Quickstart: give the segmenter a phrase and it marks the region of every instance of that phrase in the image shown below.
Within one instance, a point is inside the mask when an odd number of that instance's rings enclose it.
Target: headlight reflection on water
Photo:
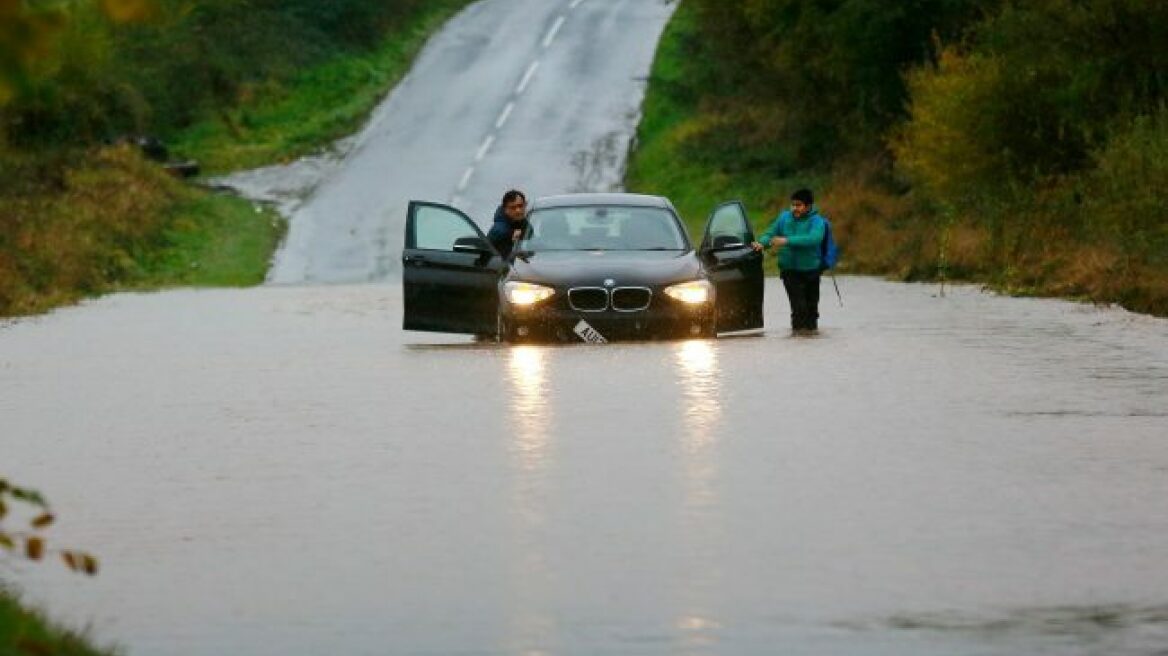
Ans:
[[[675,649],[676,653],[704,653],[717,649],[721,623],[717,616],[718,608],[710,592],[726,588],[721,576],[724,533],[719,508],[722,482],[718,430],[722,415],[720,400],[721,388],[717,346],[713,340],[694,340],[680,343],[674,352],[677,376],[680,387],[680,410],[682,421],[680,473],[684,501],[678,515],[687,551],[692,554],[685,564],[688,574],[676,597],[682,611],[675,620],[676,638]]]
[[[692,340],[681,343],[676,354],[676,361],[685,402],[682,411],[684,417],[686,432],[690,437],[691,446],[698,446],[712,440],[711,432],[719,420],[721,411],[719,397],[721,393],[716,351],[711,340]]]
[[[508,372],[512,390],[510,402],[514,425],[512,449],[518,454],[520,464],[526,472],[539,468],[546,455],[548,441],[550,412],[547,397],[545,374],[545,349],[535,346],[515,346],[509,349]]]
[[[559,640],[559,622],[548,612],[553,575],[539,537],[548,518],[547,498],[550,475],[555,466],[551,437],[552,405],[548,397],[547,368],[548,348],[518,344],[507,349],[507,374],[511,419],[507,436],[511,467],[510,515],[513,519],[509,558],[508,624],[506,642],[508,653],[536,656],[548,653],[531,645],[556,644]]]

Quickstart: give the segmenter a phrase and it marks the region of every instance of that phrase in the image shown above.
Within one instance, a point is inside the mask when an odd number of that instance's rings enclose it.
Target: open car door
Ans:
[[[409,205],[402,262],[403,296],[404,301],[403,328],[407,330],[492,335],[496,334],[498,298],[497,282],[506,264],[473,221],[456,208],[429,202],[411,201]]]
[[[707,274],[716,287],[716,331],[726,332],[763,328],[762,306],[764,285],[763,274],[763,254],[750,248],[754,238],[744,206],[736,200],[720,204],[709,217],[699,253]]]

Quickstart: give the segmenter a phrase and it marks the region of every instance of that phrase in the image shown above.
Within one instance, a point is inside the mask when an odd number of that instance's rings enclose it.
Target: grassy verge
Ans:
[[[50,621],[43,614],[26,608],[12,595],[0,589],[0,654],[16,656],[26,654],[48,656],[111,656],[115,651],[95,648],[85,634],[63,628]]]
[[[284,232],[287,223],[274,210],[234,196],[199,192],[191,194],[172,207],[166,238],[169,247],[148,254],[144,267],[145,276],[128,282],[124,287],[141,289],[175,286],[236,287],[257,285],[264,281],[270,259]]]
[[[261,283],[287,226],[273,211],[232,196],[213,192],[173,180],[125,146],[29,152],[7,147],[0,139],[0,167],[7,175],[0,183],[0,317],[34,314],[87,297],[118,290],[149,290],[181,285],[208,286],[246,286]],[[174,153],[199,160],[205,172],[214,173],[288,160],[320,148],[356,130],[384,95],[405,73],[430,34],[471,0],[442,0],[426,3],[374,49],[337,55],[286,80],[257,84],[255,92],[242,96],[238,106],[223,109],[175,135],[163,135]]]
[[[177,181],[124,145],[62,155],[46,162],[43,155],[5,160],[15,174],[0,190],[0,317],[36,313],[89,296],[122,289],[155,289],[175,285],[246,286],[262,282],[272,253],[283,233],[283,221],[272,212],[235,197],[216,194]]]
[[[1009,253],[996,248],[991,225],[969,217],[949,217],[918,205],[889,176],[886,162],[858,161],[838,163],[833,173],[784,177],[728,165],[733,153],[709,153],[698,147],[718,111],[691,81],[709,78],[708,61],[699,48],[693,3],[682,2],[662,38],[653,67],[642,120],[626,178],[626,187],[632,191],[665,195],[674,201],[695,240],[701,236],[707,214],[720,201],[737,198],[746,204],[757,232],[772,219],[794,189],[805,186],[815,189],[819,208],[832,217],[837,239],[844,251],[840,271],[881,275],[900,280],[943,280],[978,282],[1002,292],[1018,295],[1052,296],[1106,303],[1118,303],[1132,310],[1168,317],[1168,269],[1136,260],[1103,240],[1083,240],[1034,228],[1036,213],[1019,207],[1020,223]],[[1142,208],[1131,216],[1149,216],[1155,209]]]
[[[341,55],[303,72],[285,84],[273,83],[259,89],[241,105],[198,123],[171,138],[175,150],[200,161],[205,171],[213,173],[253,167],[296,158],[353,133],[388,90],[403,77],[429,36],[458,10],[469,4],[469,0],[436,0],[428,3],[394,34],[385,39],[380,47],[370,52]]]

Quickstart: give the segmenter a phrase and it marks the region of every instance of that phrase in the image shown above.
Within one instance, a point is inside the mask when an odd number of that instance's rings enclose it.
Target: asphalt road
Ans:
[[[514,187],[536,196],[576,191],[606,191],[620,188],[628,146],[639,118],[639,110],[656,43],[676,3],[657,0],[486,0],[461,13],[429,43],[406,79],[396,88],[355,141],[346,145],[347,155],[293,212],[290,234],[269,279],[276,284],[372,281],[388,279],[399,267],[406,205],[413,198],[454,204],[487,225],[503,192]],[[276,168],[266,178],[248,177],[249,186],[282,185],[284,172]]]

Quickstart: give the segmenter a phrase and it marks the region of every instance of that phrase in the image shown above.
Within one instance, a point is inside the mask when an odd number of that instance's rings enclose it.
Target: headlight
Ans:
[[[689,282],[676,284],[668,287],[663,292],[670,297],[683,303],[695,305],[706,303],[713,299],[714,291],[713,285],[708,280],[698,280]]]
[[[526,282],[512,282],[505,283],[504,288],[506,298],[510,304],[517,306],[529,306],[547,299],[554,295],[555,291],[551,288]]]

